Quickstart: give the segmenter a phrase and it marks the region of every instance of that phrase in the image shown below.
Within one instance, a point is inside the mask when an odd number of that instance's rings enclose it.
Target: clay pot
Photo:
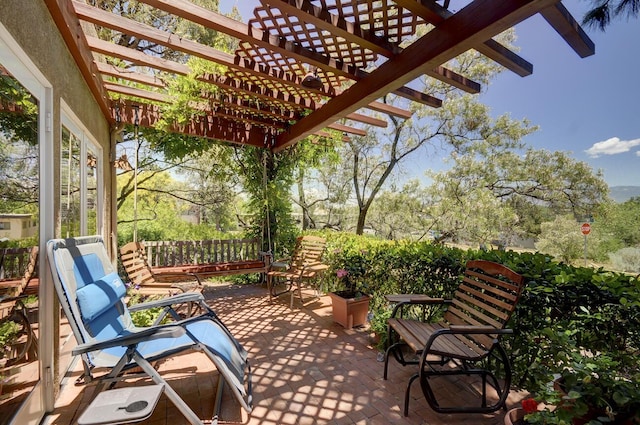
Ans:
[[[504,425],[516,425],[521,424],[519,425],[525,424],[524,418],[525,414],[524,409],[520,408],[513,408],[506,413],[504,419]]]

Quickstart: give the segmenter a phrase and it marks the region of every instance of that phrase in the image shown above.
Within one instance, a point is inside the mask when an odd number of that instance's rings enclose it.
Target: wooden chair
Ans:
[[[410,378],[405,394],[404,415],[408,415],[411,384],[418,378],[425,397],[432,409],[441,413],[489,413],[504,407],[510,389],[511,379],[511,368],[509,358],[499,341],[501,335],[513,333],[505,327],[515,308],[523,287],[523,277],[503,265],[483,260],[475,260],[467,263],[462,282],[451,300],[420,295],[391,295],[386,297],[390,302],[397,303],[388,322],[388,347],[385,353],[384,379],[387,380],[389,359],[392,355],[402,365],[419,364],[419,371]],[[470,375],[481,376],[482,390],[479,404],[471,406],[441,406],[429,381],[436,377],[447,376],[461,377]],[[442,320],[436,323],[426,323],[418,319],[405,317],[415,305],[424,308],[438,304],[448,306]],[[497,402],[487,406],[487,385],[491,385],[497,393]],[[503,380],[502,387],[497,377]],[[413,355],[411,360],[405,355]]]
[[[180,292],[193,291],[202,292],[204,287],[199,276],[195,273],[181,272],[155,273],[151,268],[147,260],[145,248],[141,242],[130,242],[120,248],[120,260],[131,284],[136,286],[138,293],[146,295],[172,295]]]
[[[287,292],[291,294],[290,307],[292,310],[295,292],[297,291],[303,306],[305,302],[303,298],[303,286],[318,278],[329,266],[322,263],[322,258],[326,245],[326,239],[317,236],[305,235],[297,238],[295,247],[291,257],[286,263],[281,260],[274,262],[271,268],[267,273],[267,284],[271,300],[272,299]],[[276,288],[281,282],[285,286],[284,290],[278,292]]]

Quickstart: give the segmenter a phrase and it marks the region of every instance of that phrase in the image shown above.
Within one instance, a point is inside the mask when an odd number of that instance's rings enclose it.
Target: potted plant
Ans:
[[[538,393],[545,403],[556,405],[555,409],[545,408],[525,417],[529,424],[563,423],[576,425],[637,424],[640,419],[640,364],[637,356],[626,352],[594,353],[584,350],[574,349],[568,353],[569,359],[554,376],[553,386],[545,385]],[[550,418],[558,421],[551,423]]]
[[[538,403],[534,399],[529,398],[522,400],[522,407],[519,407],[511,409],[507,412],[504,418],[504,425],[525,425],[529,423],[527,421],[524,416],[536,412],[538,409]]]
[[[333,320],[347,329],[364,325],[366,323],[369,307],[370,295],[360,290],[357,284],[357,280],[350,271],[344,268],[336,270],[336,275],[343,289],[329,293],[332,303]]]

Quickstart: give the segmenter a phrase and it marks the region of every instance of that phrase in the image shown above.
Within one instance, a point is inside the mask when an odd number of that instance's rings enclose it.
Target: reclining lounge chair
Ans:
[[[77,238],[52,240],[47,243],[47,253],[58,297],[79,345],[73,351],[73,355],[80,355],[83,361],[85,381],[92,381],[95,370],[104,370],[95,391],[96,397],[108,384],[111,388],[119,381],[127,378],[123,373],[137,366],[156,384],[163,385],[165,394],[191,424],[203,424],[201,420],[154,368],[152,362],[192,350],[202,351],[214,364],[219,372],[218,386],[214,408],[213,423],[217,422],[223,386],[230,388],[240,405],[249,413],[252,409],[251,376],[247,353],[213,312],[205,303],[201,294],[192,292],[129,307],[122,301],[126,294],[126,289],[111,263],[102,240],[98,235]],[[133,325],[129,311],[161,306],[163,312],[153,326],[142,328]],[[199,316],[182,320],[172,306],[186,302],[198,302],[205,313]],[[176,321],[166,324],[157,324],[169,316]]]
[[[523,289],[523,277],[503,265],[483,260],[468,261],[463,278],[451,301],[420,295],[388,295],[387,300],[397,304],[388,323],[388,347],[385,354],[384,379],[387,379],[389,358],[393,357],[404,366],[419,363],[419,370],[409,380],[405,394],[404,415],[408,415],[411,385],[418,379],[425,397],[431,408],[440,413],[490,413],[504,407],[510,389],[511,371],[509,357],[500,343],[500,336],[511,333],[511,329],[505,329]],[[442,406],[435,392],[437,385],[431,385],[431,381],[440,376],[459,377],[480,376],[482,385],[479,404],[464,406]],[[419,319],[421,313],[414,311],[410,318],[411,308],[424,307],[444,304],[447,308],[442,320],[436,323],[427,323]],[[497,394],[497,401],[489,406],[487,402],[487,385],[492,386]],[[405,357],[408,351],[419,360]]]

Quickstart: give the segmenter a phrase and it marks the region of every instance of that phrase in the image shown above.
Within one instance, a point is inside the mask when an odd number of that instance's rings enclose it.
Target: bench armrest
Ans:
[[[180,277],[184,277],[185,279],[198,281],[198,286],[203,286],[200,277],[196,273],[182,272],[155,272],[153,274],[154,278],[161,282],[165,279],[169,279],[166,283],[180,283],[175,281],[171,278]]]

